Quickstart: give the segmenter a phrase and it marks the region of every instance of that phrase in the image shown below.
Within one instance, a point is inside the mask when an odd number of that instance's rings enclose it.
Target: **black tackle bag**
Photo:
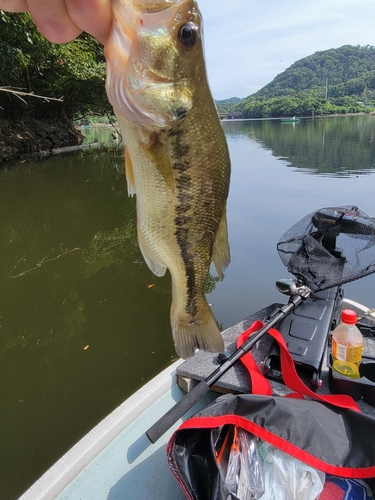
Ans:
[[[166,449],[170,468],[188,500],[225,500],[236,497],[229,496],[219,469],[218,442],[225,448],[223,441],[233,434],[235,428],[242,428],[258,438],[319,471],[342,478],[366,479],[375,477],[375,419],[362,413],[353,399],[345,395],[319,395],[313,392],[299,379],[284,340],[278,331],[271,328],[269,332],[280,345],[281,364],[284,381],[289,388],[296,392],[285,397],[257,394],[224,395],[219,397],[208,407],[183,423],[172,436]],[[250,334],[260,328],[262,323],[258,321],[239,337],[241,342],[245,341]],[[257,371],[256,377],[262,377],[254,362],[250,361],[251,353],[244,355],[247,368],[252,365],[250,372]]]

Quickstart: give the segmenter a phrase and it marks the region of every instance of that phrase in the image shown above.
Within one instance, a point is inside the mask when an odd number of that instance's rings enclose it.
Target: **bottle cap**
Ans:
[[[355,324],[357,321],[357,315],[355,311],[348,309],[344,309],[341,316],[342,322],[349,324]]]

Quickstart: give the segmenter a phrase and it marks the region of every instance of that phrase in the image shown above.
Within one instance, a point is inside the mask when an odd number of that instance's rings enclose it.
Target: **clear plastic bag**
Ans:
[[[226,429],[222,428],[215,437],[215,447],[217,464],[226,489],[234,499],[243,500],[316,500],[323,489],[325,478],[325,474],[292,457],[241,428],[236,426],[228,426]]]
[[[224,484],[227,490],[239,500],[246,500],[257,499],[262,495],[264,488],[263,473],[263,460],[258,451],[258,438],[249,433],[241,428],[235,427],[227,465]]]
[[[246,495],[250,498],[256,499],[260,498],[264,491],[264,472],[263,459],[259,452],[259,439],[248,432],[240,428],[238,432],[238,436],[240,445],[241,476],[244,478],[242,482],[240,480],[236,495],[240,498],[247,498]],[[244,492],[247,488],[248,493]]]
[[[262,446],[265,460],[264,464],[265,478],[264,493],[259,500],[315,500],[320,494],[323,489],[325,478],[325,474],[309,466],[285,453],[269,444],[264,442]]]
[[[225,485],[229,492],[233,494],[237,495],[237,488],[239,480],[240,470],[241,465],[240,462],[240,453],[238,435],[238,429],[239,428],[235,427],[233,440],[231,445],[230,452],[225,479]]]

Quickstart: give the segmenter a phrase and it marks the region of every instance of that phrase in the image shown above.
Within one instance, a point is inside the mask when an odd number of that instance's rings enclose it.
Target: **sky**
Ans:
[[[224,99],[232,97],[245,97],[259,90],[295,62],[316,52],[346,45],[375,45],[375,0],[282,0],[197,0],[204,21],[204,37],[206,64],[211,91],[215,99]]]

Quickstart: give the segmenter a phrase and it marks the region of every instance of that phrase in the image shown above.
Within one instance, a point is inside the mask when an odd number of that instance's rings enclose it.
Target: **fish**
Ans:
[[[205,285],[212,262],[220,279],[230,261],[226,208],[230,177],[230,157],[226,140],[208,84],[204,55],[202,19],[196,0],[113,0],[113,26],[105,51],[107,64],[106,91],[116,116],[125,145],[125,169],[129,196],[136,195],[137,228],[139,247],[148,266],[156,276],[163,276],[168,268],[171,277],[172,299],[170,321],[176,353],[182,358],[192,357],[198,349],[219,353],[224,349],[222,335],[205,295]]]

